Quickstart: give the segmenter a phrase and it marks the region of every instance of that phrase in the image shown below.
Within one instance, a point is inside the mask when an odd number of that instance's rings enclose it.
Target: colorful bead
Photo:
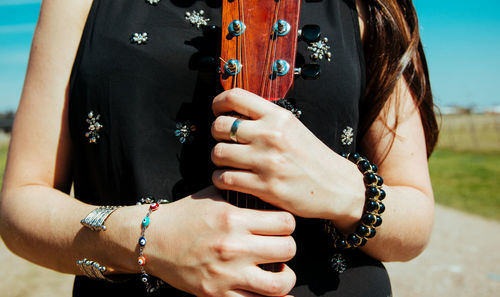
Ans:
[[[155,203],[157,202],[153,203],[150,205],[150,209],[153,211],[157,210],[159,207],[159,203]]]
[[[144,228],[148,226],[150,222],[150,221],[149,217],[145,217],[142,221],[142,225]]]
[[[138,263],[140,266],[144,266],[146,263],[146,258],[144,256],[140,256],[139,258],[138,256]]]
[[[143,247],[146,245],[146,238],[142,236],[139,238],[139,245]]]

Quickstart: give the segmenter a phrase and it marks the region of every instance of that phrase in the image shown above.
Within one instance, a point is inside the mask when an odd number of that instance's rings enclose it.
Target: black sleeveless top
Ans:
[[[210,160],[210,152],[215,142],[211,137],[210,127],[214,117],[211,111],[211,102],[222,90],[217,69],[220,48],[221,0],[94,0],[87,21],[71,75],[69,94],[69,125],[74,148],[74,186],[76,199],[96,205],[134,205],[141,196],[172,200],[180,199],[211,184],[211,177],[214,167]],[[313,81],[297,78],[287,99],[290,106],[301,111],[301,121],[319,138],[337,153],[356,151],[356,138],[359,113],[358,106],[364,94],[365,82],[364,63],[355,1],[341,0],[305,0],[302,4],[300,26],[317,23],[321,28],[321,43],[314,45],[301,41],[298,45],[297,65],[308,63],[320,64],[321,78]],[[347,270],[341,274],[332,269],[331,258],[335,252],[320,220],[298,218],[294,236],[298,247],[296,257],[288,263],[297,275],[297,284],[291,294],[297,297],[316,296],[391,296],[391,291],[388,276],[382,264],[359,251],[345,252],[343,256]],[[138,276],[124,283],[116,284],[93,280],[79,276],[75,279],[74,296],[148,296]],[[166,285],[152,296],[189,296]],[[325,49],[322,59],[311,57],[313,51],[307,48]],[[199,19],[194,18],[203,9]],[[185,16],[190,11],[191,19]],[[330,61],[327,52],[332,52]]]

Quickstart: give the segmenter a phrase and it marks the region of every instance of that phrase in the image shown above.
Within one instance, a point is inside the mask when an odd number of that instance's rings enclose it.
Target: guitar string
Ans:
[[[274,90],[273,99],[276,99],[278,95],[278,91],[279,83],[283,80],[279,79],[278,78],[277,74],[274,78],[273,76],[275,86]],[[278,49],[278,44],[280,39],[277,35],[277,31],[276,34],[276,39],[274,45],[274,57],[276,57],[277,47]],[[278,11],[275,24],[277,24],[278,20],[279,11],[280,9],[280,5],[281,1],[278,1],[278,7],[277,9]],[[272,79],[271,82],[272,84]]]
[[[276,3],[275,11],[273,20],[272,25],[272,36],[272,53],[273,55],[271,61],[275,61],[277,46],[276,48],[278,37],[275,31],[274,30],[274,24],[276,24],[278,18],[280,6],[281,1],[278,0]],[[272,65],[271,63],[271,68],[269,72],[270,74],[269,81],[269,85],[267,97],[269,99],[271,99],[272,87],[273,78],[278,79],[272,75],[274,74],[273,72]]]
[[[247,61],[246,56],[246,34],[242,34],[242,42],[243,60],[246,61]],[[240,17],[243,24],[245,24],[244,11],[245,11],[244,8],[243,3],[244,5],[244,0],[239,0],[241,1],[240,10]],[[243,88],[244,87],[248,86],[248,75],[246,70],[243,74],[244,82]],[[246,67],[246,65],[243,65],[243,67]]]
[[[267,86],[266,82],[266,78],[269,72],[270,63],[271,63],[270,59],[271,59],[272,46],[273,38],[271,38],[268,42],[264,67],[262,70],[261,81],[261,90],[260,95],[261,97],[265,97],[266,90]],[[268,32],[270,32],[270,36],[272,37],[273,31],[273,22],[271,22],[269,29],[268,27]]]
[[[280,9],[280,5],[281,1],[277,0],[275,8],[275,12],[273,20],[271,24],[272,32],[271,37],[272,35],[272,45],[271,43],[273,56],[270,63],[271,69],[270,73],[269,80],[270,81],[267,99],[271,99],[271,95],[273,91],[272,89],[272,85],[273,79],[278,79],[275,77],[273,77],[272,61],[275,61],[277,49],[278,38],[277,34],[274,30],[274,24],[276,24],[278,19]],[[263,202],[263,208],[267,210],[267,204]],[[276,84],[276,88],[273,92],[277,92],[277,81]]]

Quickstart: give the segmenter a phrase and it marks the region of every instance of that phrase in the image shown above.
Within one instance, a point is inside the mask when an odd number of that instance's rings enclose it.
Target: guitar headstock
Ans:
[[[237,87],[250,91],[269,100],[276,100],[284,97],[293,84],[298,32],[298,26],[301,0],[223,0],[222,31],[221,60],[221,83],[225,90]]]

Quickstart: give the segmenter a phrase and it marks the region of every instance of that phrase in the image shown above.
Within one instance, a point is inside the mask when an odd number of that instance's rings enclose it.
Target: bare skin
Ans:
[[[218,117],[213,127],[214,138],[226,141],[232,120],[221,113],[234,110],[250,117],[241,126],[237,134],[244,144],[220,144],[214,149],[213,159],[216,164],[233,166],[240,171],[215,171],[214,182],[219,188],[232,188],[254,193],[286,210],[271,212],[239,209],[223,201],[215,188],[209,188],[161,208],[150,217],[160,223],[151,225],[148,231],[148,272],[181,289],[199,296],[282,296],[287,294],[295,284],[295,273],[285,266],[281,273],[270,273],[258,268],[257,264],[287,261],[295,255],[295,243],[290,235],[296,226],[291,213],[302,216],[331,219],[346,232],[358,221],[362,210],[364,185],[357,169],[328,148],[288,112],[269,104],[259,97],[240,90],[232,90],[215,97],[213,108]],[[35,263],[64,273],[81,274],[74,261],[87,257],[113,268],[114,272],[138,273],[136,248],[140,232],[139,223],[146,212],[146,206],[132,206],[119,209],[107,220],[108,231],[97,233],[82,228],[78,221],[96,207],[70,198],[72,145],[69,137],[67,113],[67,94],[68,80],[91,1],[44,0],[35,34],[24,89],[14,125],[0,204],[0,232],[7,246],[15,253]],[[404,101],[402,110],[386,110],[389,114],[399,112],[404,118],[397,131],[398,137],[383,162],[381,158],[389,138],[387,130],[381,121],[376,121],[363,141],[362,152],[379,165],[388,193],[384,223],[377,235],[363,250],[372,256],[385,261],[408,260],[418,255],[427,243],[432,225],[433,205],[432,191],[428,175],[424,138],[420,117],[402,82],[400,92],[394,94]],[[255,164],[272,161],[280,170]],[[242,152],[252,152],[252,159],[237,159]],[[158,230],[159,225],[177,226],[166,230]],[[248,99],[252,102],[252,107],[241,101]],[[255,135],[266,136],[257,142]],[[299,159],[307,155],[319,157]]]

